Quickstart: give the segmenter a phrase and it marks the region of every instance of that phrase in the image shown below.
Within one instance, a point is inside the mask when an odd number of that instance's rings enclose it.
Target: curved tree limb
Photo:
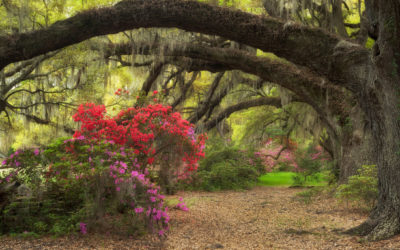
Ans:
[[[259,106],[266,106],[264,105],[273,106],[279,108],[281,107],[281,102],[280,98],[268,97],[263,97],[255,99],[241,102],[237,104],[230,106],[219,113],[213,118],[204,124],[204,129],[209,130],[216,126],[216,125],[224,119],[228,117],[233,113],[241,110]]]
[[[156,27],[174,27],[189,31],[221,36],[250,46],[274,53],[279,56],[297,64],[305,66],[336,81],[347,82],[347,77],[358,80],[347,73],[338,78],[334,73],[345,71],[355,63],[359,64],[369,62],[369,52],[361,46],[354,44],[344,46],[341,39],[320,29],[311,28],[291,23],[285,23],[273,18],[258,16],[236,10],[217,7],[194,1],[172,0],[124,0],[113,6],[85,11],[67,19],[54,23],[50,27],[27,33],[15,34],[0,37],[0,69],[11,63],[29,59],[42,54],[72,45],[96,36],[116,33],[130,29]],[[339,45],[341,55],[339,58],[336,52]],[[213,25],[208,25],[211,17],[213,21]],[[346,58],[341,59],[345,53]]]
[[[297,97],[314,108],[320,116],[321,120],[334,132],[336,127],[335,122],[326,114],[326,92],[329,91],[329,95],[338,96],[342,98],[347,95],[342,88],[334,84],[324,77],[318,75],[305,68],[289,64],[263,57],[258,57],[242,51],[228,48],[211,48],[207,46],[192,44],[186,44],[179,46],[174,46],[153,44],[150,49],[149,44],[140,45],[136,44],[137,48],[146,48],[140,51],[146,54],[159,54],[161,50],[165,60],[171,62],[178,61],[182,57],[188,57],[195,61],[200,60],[213,63],[217,63],[219,69],[228,70],[238,69],[246,73],[256,75],[267,82],[272,82],[280,85],[295,93]],[[132,49],[132,44],[119,44],[114,52],[121,53],[131,53]],[[344,85],[348,88],[353,88],[353,85]],[[328,107],[333,111],[336,107]],[[210,65],[206,64],[207,68]]]

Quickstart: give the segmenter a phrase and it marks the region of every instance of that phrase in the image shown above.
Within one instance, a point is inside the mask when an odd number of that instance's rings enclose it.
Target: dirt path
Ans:
[[[378,249],[395,247],[400,250],[400,244],[397,239],[384,242],[360,244],[358,238],[337,233],[342,229],[347,229],[360,224],[366,217],[358,213],[351,213],[333,199],[320,198],[308,204],[296,198],[295,194],[303,190],[295,189],[271,187],[258,187],[252,190],[244,192],[192,193],[183,193],[182,197],[190,203],[194,202],[189,213],[175,211],[173,215],[174,220],[170,235],[166,243],[166,249],[211,249],[222,247],[229,249],[358,249]]]
[[[58,239],[51,238],[32,240],[24,240],[7,237],[0,238],[0,249],[126,249],[216,249],[220,248],[229,249],[400,249],[400,235],[390,240],[371,243],[361,243],[359,238],[340,234],[339,230],[349,228],[360,223],[365,219],[365,215],[350,212],[346,210],[333,199],[320,198],[308,204],[295,198],[295,194],[302,190],[296,189],[269,187],[258,187],[252,190],[241,192],[230,191],[213,193],[197,192],[188,192],[169,197],[170,200],[182,196],[190,208],[189,212],[177,210],[171,211],[171,228],[168,238],[161,243],[157,240],[147,239],[137,240],[99,235],[79,236],[74,236]]]

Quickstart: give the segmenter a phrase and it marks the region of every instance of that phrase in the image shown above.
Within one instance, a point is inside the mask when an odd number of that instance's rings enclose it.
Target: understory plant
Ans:
[[[377,201],[378,197],[378,186],[377,169],[376,165],[364,165],[358,170],[358,174],[349,177],[347,184],[343,184],[338,187],[336,193],[337,197],[343,201],[350,202],[355,202],[357,206],[367,208],[367,210],[371,210],[375,205]]]
[[[206,158],[200,161],[200,164],[197,172],[192,175],[189,184],[184,185],[186,189],[199,189],[208,191],[212,191],[234,189],[246,189],[251,187],[257,183],[259,176],[265,172],[265,168],[258,153],[253,150],[242,150],[236,147],[214,142],[213,145],[209,145],[206,151]]]
[[[197,169],[197,161],[204,156],[204,147],[205,135],[195,135],[193,126],[177,113],[173,112],[171,107],[157,104],[123,110],[116,117],[108,117],[104,106],[89,103],[80,106],[73,117],[75,121],[81,123],[80,129],[75,132],[73,138],[58,139],[53,144],[41,149],[18,150],[7,158],[2,164],[2,168],[9,171],[0,181],[0,193],[5,199],[1,201],[0,211],[3,218],[0,225],[2,233],[21,233],[27,231],[42,233],[52,233],[56,235],[78,231],[84,234],[88,231],[105,228],[114,222],[114,228],[122,229],[129,234],[151,231],[163,235],[169,228],[169,218],[162,193],[180,179],[184,179]]]
[[[311,181],[313,180],[318,181],[320,176],[318,175],[321,171],[326,161],[323,157],[323,152],[321,147],[316,147],[310,146],[304,150],[298,150],[296,153],[296,160],[298,168],[297,169],[297,175],[293,176],[293,186],[304,186],[308,180]]]

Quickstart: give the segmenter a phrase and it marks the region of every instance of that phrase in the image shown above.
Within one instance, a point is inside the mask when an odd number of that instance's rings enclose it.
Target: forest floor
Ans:
[[[229,249],[400,249],[400,235],[388,240],[377,242],[364,242],[361,238],[342,234],[342,231],[359,224],[366,218],[366,214],[359,211],[347,209],[346,205],[338,203],[335,199],[323,196],[318,196],[309,203],[295,195],[304,189],[297,189],[282,187],[257,187],[247,191],[227,191],[210,193],[204,192],[183,192],[167,198],[171,201],[183,197],[190,210],[186,212],[178,210],[171,210],[171,228],[167,238],[160,240],[156,237],[148,236],[138,240],[123,237],[102,235],[87,235],[56,238],[47,237],[38,239],[23,239],[12,237],[0,237],[0,249],[6,249],[216,249],[220,248]]]

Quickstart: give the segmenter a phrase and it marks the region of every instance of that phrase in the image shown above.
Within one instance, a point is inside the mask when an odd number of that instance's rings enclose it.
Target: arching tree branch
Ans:
[[[230,106],[217,114],[216,116],[207,122],[203,126],[205,130],[209,130],[216,126],[216,125],[224,119],[229,117],[232,113],[245,109],[247,109],[253,107],[268,105],[269,106],[273,106],[278,108],[281,107],[281,102],[280,98],[266,97],[263,97],[259,98],[247,101],[241,102],[237,104]]]
[[[285,23],[273,18],[258,16],[236,10],[217,7],[194,1],[172,0],[125,0],[111,7],[85,11],[67,19],[54,23],[50,27],[28,33],[15,34],[0,37],[0,69],[11,63],[29,59],[39,55],[75,44],[95,36],[111,34],[130,29],[156,27],[175,27],[190,31],[221,36],[253,47],[272,52],[279,56],[300,65],[306,66],[319,73],[337,81],[346,82],[351,75],[346,74],[338,78],[333,72],[344,71],[355,63],[369,62],[369,52],[362,47],[354,44],[350,46],[339,46],[341,55],[349,55],[343,60],[336,55],[338,45],[344,45],[339,38],[320,29],[316,29],[290,23]],[[211,16],[213,21],[213,25],[208,25]],[[341,65],[337,64],[339,59]]]

